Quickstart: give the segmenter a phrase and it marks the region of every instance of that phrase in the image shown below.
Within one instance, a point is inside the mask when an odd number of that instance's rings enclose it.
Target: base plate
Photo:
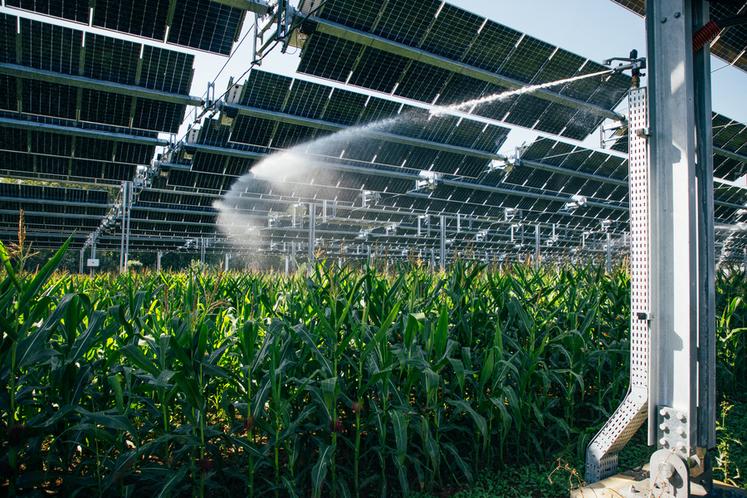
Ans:
[[[636,498],[651,497],[660,498],[655,492],[651,493],[647,466],[642,469],[638,469],[617,474],[596,483],[579,488],[571,491],[570,498]],[[722,498],[747,498],[747,490],[743,490],[720,483],[714,483],[714,489],[710,494],[699,484],[691,483],[691,497]],[[661,498],[668,496],[664,494]]]

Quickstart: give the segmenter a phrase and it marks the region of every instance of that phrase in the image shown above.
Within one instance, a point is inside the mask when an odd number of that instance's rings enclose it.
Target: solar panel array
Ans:
[[[621,153],[585,149],[567,140],[584,138],[618,107],[630,83],[627,76],[597,77],[453,112],[430,113],[431,105],[445,106],[491,95],[525,84],[546,82],[602,70],[599,64],[440,1],[328,0],[303,26],[305,40],[297,78],[255,69],[175,146],[158,136],[176,132],[184,122],[186,109],[203,103],[190,95],[194,56],[177,45],[227,55],[245,17],[241,11],[210,0],[167,1],[8,0],[0,19],[0,235],[5,240],[14,240],[20,209],[36,247],[55,247],[75,230],[75,248],[96,230],[99,249],[119,249],[121,225],[121,181],[136,180],[130,224],[130,250],[188,250],[237,251],[237,235],[255,251],[304,253],[308,248],[311,204],[316,216],[316,248],[332,256],[365,257],[371,252],[392,257],[438,255],[442,222],[449,255],[487,259],[533,254],[537,234],[545,257],[604,255],[606,244],[624,253],[627,227],[627,162]],[[714,142],[726,155],[717,155],[716,169],[729,178],[744,169],[745,125],[714,115]],[[281,150],[302,158],[302,172],[281,182],[240,179],[265,158]],[[721,185],[716,190],[716,221],[726,227],[741,223],[747,198],[743,189]],[[557,138],[541,138],[517,150],[515,158],[502,156],[511,126],[533,129]],[[719,230],[719,248],[737,255],[747,244],[740,233]],[[71,21],[62,25],[28,18],[26,10]],[[218,200],[236,217],[218,229]],[[106,28],[111,34],[88,30],[87,25]],[[116,31],[143,38],[121,38]]]
[[[207,0],[97,0],[93,2],[86,0],[6,0],[5,5],[46,15],[151,39],[225,55],[229,53],[238,34],[245,15],[242,10]]]
[[[309,33],[298,70],[305,73],[424,102],[448,105],[504,92],[509,87],[491,82],[494,74],[520,84],[538,84],[605,70],[600,64],[438,0],[421,1],[416,4],[402,0],[375,2],[364,0],[329,0],[316,13],[319,22],[328,21],[389,41],[385,49],[330,35],[318,26]],[[602,118],[591,113],[545,99],[536,94],[496,101],[473,110],[479,115],[571,138],[582,139],[599,125]],[[620,73],[559,86],[552,91],[558,95],[612,111],[621,100],[630,86],[629,78]],[[402,47],[436,56],[430,63],[402,55]],[[452,62],[454,71],[437,64],[439,58]],[[464,74],[467,67],[483,75],[484,79]]]

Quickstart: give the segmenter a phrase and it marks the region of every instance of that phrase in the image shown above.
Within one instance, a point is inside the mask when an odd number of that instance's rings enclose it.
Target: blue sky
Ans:
[[[524,0],[520,2],[488,0],[451,0],[453,4],[598,62],[613,56],[626,56],[632,48],[638,49],[640,54],[645,54],[645,29],[643,19],[609,0]],[[743,122],[747,122],[747,73],[726,65],[722,60],[713,58],[713,106],[716,111]],[[195,76],[192,94],[203,95],[208,82],[213,79],[226,60],[224,57],[198,53],[195,62]],[[251,57],[252,36],[248,36],[243,45],[235,49],[235,53],[216,82],[216,93],[220,94],[227,86],[229,76],[237,77],[244,72]],[[263,62],[262,69],[289,75],[294,75],[299,59],[297,51],[291,48],[287,54],[283,54],[278,50],[270,54]],[[528,130],[515,129],[501,152],[507,153],[515,147],[536,138],[536,134]],[[583,144],[590,147],[598,147],[598,136],[594,133]],[[244,27],[243,36],[252,23],[248,21]]]

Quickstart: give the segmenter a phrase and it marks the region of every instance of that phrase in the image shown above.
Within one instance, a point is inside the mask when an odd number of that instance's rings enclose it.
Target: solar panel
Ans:
[[[349,81],[350,84],[386,93],[391,93],[398,82],[403,71],[408,66],[408,60],[402,57],[371,47],[364,47]]]
[[[23,97],[22,99],[24,112],[45,116],[50,116],[68,119],[76,119],[76,114],[78,93],[78,89],[73,87],[54,84],[36,80],[27,80],[22,83]],[[13,78],[13,86],[16,87],[16,80]],[[13,110],[17,102],[13,102]]]
[[[17,63],[27,66],[67,74],[78,74],[80,65],[80,51],[83,39],[83,32],[64,27],[21,18],[20,58]]]
[[[84,75],[93,79],[107,80],[134,86],[137,82],[137,69],[141,48],[140,44],[135,43],[124,40],[107,37],[87,32],[85,36],[85,54]]]
[[[367,100],[367,96],[363,94],[337,89],[335,89],[331,95],[323,116],[325,120],[347,126],[350,126],[358,122]]]
[[[484,20],[476,15],[448,4],[444,4],[441,8],[435,21],[418,47],[432,53],[456,60],[460,60],[469,47],[474,43],[477,34]]]
[[[286,97],[289,91],[293,79],[290,77],[262,71],[255,70],[251,71],[242,87],[242,94],[239,101],[240,104],[272,111],[282,111]]]
[[[356,43],[324,34],[318,33],[310,37],[303,47],[301,59],[298,69],[299,72],[318,76],[338,81],[346,81],[350,74],[361,50],[361,46]]]
[[[209,0],[180,0],[174,13],[168,36],[168,42],[226,55],[230,53],[235,39],[240,29],[244,16],[243,11]],[[130,0],[137,4],[141,0]]]

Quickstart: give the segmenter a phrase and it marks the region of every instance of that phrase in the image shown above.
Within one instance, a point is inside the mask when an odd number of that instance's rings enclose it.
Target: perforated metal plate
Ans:
[[[595,437],[587,448],[586,475],[587,482],[596,482],[615,473],[618,461],[617,454],[624,447],[647,418],[649,335],[649,278],[648,223],[649,209],[648,152],[646,132],[648,126],[646,93],[645,89],[635,89],[629,93],[629,123],[631,131],[629,142],[630,241],[631,313],[630,389],[624,401]]]

